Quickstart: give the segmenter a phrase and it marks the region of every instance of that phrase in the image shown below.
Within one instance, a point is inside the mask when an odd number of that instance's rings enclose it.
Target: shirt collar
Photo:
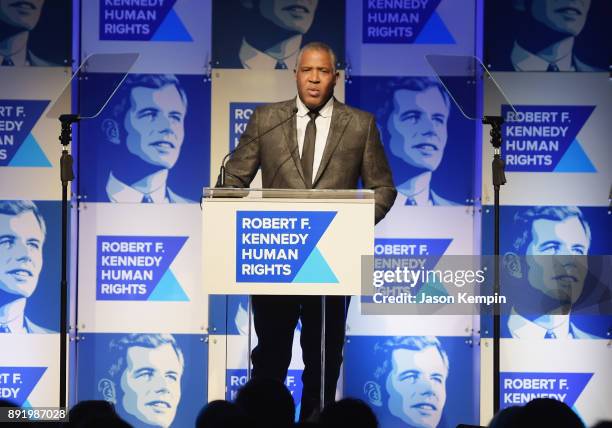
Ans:
[[[319,114],[321,117],[328,118],[332,116],[333,110],[334,99],[333,95],[320,110],[319,108]],[[308,112],[310,111],[306,105],[302,101],[298,95],[296,98],[296,105],[298,109],[296,116],[301,117],[307,116]]]
[[[528,51],[515,42],[512,50],[511,57],[512,65],[519,71],[546,71],[550,63],[538,56]],[[573,65],[571,52],[554,62],[558,67],[560,71],[575,71],[575,66]]]
[[[513,338],[532,339],[544,339],[548,331],[547,329],[520,315],[512,308],[508,321],[508,327]],[[552,331],[558,339],[567,339],[573,337],[570,331],[569,315],[560,316],[562,320],[562,322],[550,330]]]
[[[299,50],[284,58],[277,58],[273,57],[268,54],[257,49],[251,45],[243,38],[239,52],[239,58],[243,66],[248,69],[275,69],[277,62],[282,60],[286,65],[288,70],[294,70]]]
[[[10,331],[10,333],[23,334],[28,332],[25,326],[24,321],[24,315],[22,311],[18,316],[6,322],[0,323],[0,325],[7,326]]]
[[[106,190],[109,197],[112,202],[127,203],[141,203],[145,194],[122,182],[115,177],[111,171],[106,187]],[[169,202],[167,197],[166,186],[164,184],[149,194],[151,197],[154,203],[162,203]]]

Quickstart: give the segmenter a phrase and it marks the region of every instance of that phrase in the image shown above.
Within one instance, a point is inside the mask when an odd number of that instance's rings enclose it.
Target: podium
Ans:
[[[222,332],[210,341],[209,360],[209,400],[232,398],[227,392],[232,388],[226,382],[228,370],[238,370],[235,356],[228,345],[237,338],[227,334],[240,315],[225,296],[248,296],[246,313],[241,316],[248,321],[243,336],[247,335],[246,358],[246,381],[251,376],[252,320],[250,295],[307,295],[322,296],[321,349],[321,406],[324,402],[325,350],[325,296],[353,296],[361,294],[361,261],[363,256],[373,256],[374,244],[374,192],[370,190],[270,189],[246,189],[204,188],[202,202],[202,270],[203,286],[211,297],[224,296],[226,326],[217,330]],[[211,304],[211,321],[214,316],[215,306]],[[211,334],[216,334],[213,326]],[[222,364],[226,370],[220,370]]]

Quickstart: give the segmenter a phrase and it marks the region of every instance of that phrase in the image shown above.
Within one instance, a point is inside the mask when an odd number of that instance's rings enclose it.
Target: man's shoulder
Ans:
[[[170,203],[194,203],[197,202],[183,197],[177,194],[168,187],[167,188],[167,195]]]
[[[584,62],[583,62],[575,56],[574,55],[573,61],[576,68],[576,71],[585,72],[605,72],[606,70],[592,66]]]
[[[293,98],[288,100],[277,102],[260,105],[255,109],[259,113],[265,113],[274,112],[282,110],[292,110],[296,105],[296,100],[297,99]]]

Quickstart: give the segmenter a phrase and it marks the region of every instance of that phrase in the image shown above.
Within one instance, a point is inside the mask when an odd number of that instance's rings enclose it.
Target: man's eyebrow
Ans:
[[[139,374],[143,372],[149,371],[153,371],[155,370],[151,367],[143,367],[141,368],[140,368],[135,371],[134,372],[135,375]]]
[[[13,238],[16,236],[13,234],[2,234],[4,235],[0,235],[0,239],[7,238]]]
[[[548,240],[543,242],[539,244],[538,243],[538,247],[540,247],[552,244],[558,244],[561,242],[558,240]]]
[[[416,374],[420,372],[419,370],[413,369],[408,369],[410,370],[405,370],[399,373],[398,376],[399,377],[401,377],[407,374]]]
[[[402,118],[410,114],[412,114],[416,113],[421,114],[422,112],[421,110],[415,109],[408,109],[410,110],[406,110],[400,113],[400,118]]]

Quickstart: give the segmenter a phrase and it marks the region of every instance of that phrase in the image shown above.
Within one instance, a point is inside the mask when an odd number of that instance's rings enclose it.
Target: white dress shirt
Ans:
[[[111,202],[122,203],[141,203],[145,194],[122,182],[115,177],[111,171],[106,187],[106,192]],[[166,186],[162,185],[149,194],[154,203],[168,203],[169,201],[166,190]]]
[[[508,327],[513,338],[530,339],[544,339],[547,333],[548,332],[553,333],[557,339],[573,339],[574,336],[570,329],[570,324],[569,315],[559,316],[561,323],[549,330],[520,315],[512,308],[511,314],[508,318]]]
[[[516,71],[546,71],[550,63],[549,62],[526,50],[515,41],[511,54],[512,65]],[[569,53],[555,62],[560,71],[576,71],[576,68],[573,63],[571,49]]]
[[[275,69],[276,65],[278,61],[284,62],[288,70],[293,70],[295,68],[299,51],[299,43],[298,45],[298,49],[296,50],[288,56],[283,58],[275,58],[257,49],[251,45],[243,38],[239,53],[239,58],[243,67],[247,69],[264,69],[266,70]]]
[[[319,115],[315,118],[316,134],[314,155],[312,175],[313,181],[317,175],[327,140],[330,128],[333,109],[334,97],[332,96],[324,106],[319,111]],[[297,139],[300,158],[301,158],[303,148],[306,129],[308,123],[311,119],[308,115],[309,110],[304,104],[298,96],[296,103],[298,110],[296,117]]]

